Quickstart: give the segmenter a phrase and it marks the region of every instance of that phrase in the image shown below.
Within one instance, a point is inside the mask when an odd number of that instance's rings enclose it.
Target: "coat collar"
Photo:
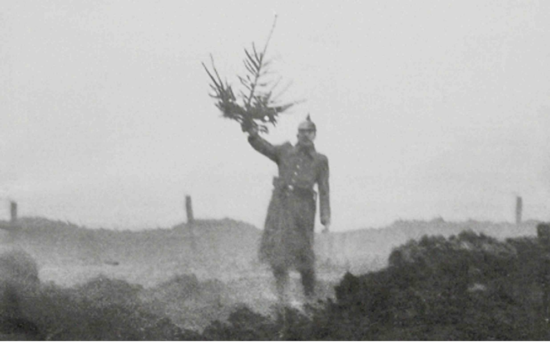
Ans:
[[[303,152],[304,153],[312,158],[313,158],[316,152],[315,147],[315,146],[313,143],[312,145],[307,147],[299,144],[298,142],[294,147],[296,151],[296,152],[301,153]]]

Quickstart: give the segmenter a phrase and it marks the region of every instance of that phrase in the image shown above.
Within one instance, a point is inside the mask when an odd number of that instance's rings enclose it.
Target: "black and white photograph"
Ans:
[[[0,0],[0,341],[550,341],[550,0]]]

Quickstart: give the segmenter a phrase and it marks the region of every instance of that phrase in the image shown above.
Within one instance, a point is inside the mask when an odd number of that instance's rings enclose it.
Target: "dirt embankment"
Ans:
[[[205,339],[206,335],[223,338],[227,327],[213,322],[229,320],[232,328],[228,336],[270,338],[277,323],[264,318],[274,313],[275,298],[272,278],[268,269],[257,262],[256,252],[261,231],[247,224],[230,220],[200,221],[192,228],[182,225],[173,228],[134,232],[84,229],[73,224],[42,219],[21,219],[21,229],[15,234],[3,234],[2,255],[2,300],[3,336],[21,334],[28,339],[117,340]],[[391,320],[397,316],[407,329],[416,315],[433,302],[434,308],[441,304],[437,297],[442,286],[455,286],[456,274],[446,275],[447,270],[456,271],[454,255],[464,255],[464,248],[453,247],[456,243],[441,236],[452,236],[468,228],[499,238],[535,235],[536,222],[527,222],[520,226],[477,222],[461,223],[446,223],[438,220],[430,222],[398,222],[385,229],[370,229],[318,237],[319,297],[323,300],[331,299],[342,305],[336,309],[330,306],[317,316],[327,320],[342,317],[348,299],[367,298],[359,292],[365,289],[383,295],[377,302],[370,297],[361,303],[398,303],[394,306],[401,311],[390,317],[382,312],[381,317]],[[536,286],[519,268],[521,264],[515,256],[502,258],[495,254],[494,265],[512,265],[493,273],[490,267],[483,267],[496,283],[476,281],[466,287],[465,299],[482,298],[489,291],[502,285],[504,281],[499,272],[518,272],[515,276],[526,281],[522,285],[531,289],[528,308],[522,311],[528,323],[538,300]],[[236,330],[235,317],[253,318],[268,333],[259,335],[249,330]],[[494,240],[467,235],[470,242],[481,241],[485,249],[505,247]],[[294,273],[291,278],[292,297],[298,302],[301,297],[299,277]],[[387,284],[398,284],[392,289],[376,290],[376,277],[385,277]],[[477,257],[471,256],[472,261],[465,277],[478,274],[481,269],[474,264]],[[354,282],[348,271],[361,276],[360,290],[346,286]],[[381,339],[383,331],[370,329],[364,339]],[[444,255],[443,264],[425,265],[433,255]],[[514,282],[512,299],[522,300],[525,295],[517,292],[518,285]],[[526,253],[525,247],[535,244],[520,241],[513,244]],[[309,340],[321,335],[314,332],[299,335]],[[498,305],[489,303],[487,308],[503,308],[505,300],[499,300]],[[354,310],[345,313],[352,323],[365,318],[354,319]],[[302,327],[313,327],[307,319],[299,318]],[[427,273],[432,279],[426,280],[413,275]],[[417,242],[426,235],[439,235],[434,238]],[[450,294],[450,307],[459,306]],[[422,332],[415,328],[415,337],[422,339]],[[408,309],[400,310],[398,305],[407,305]],[[420,282],[414,288],[411,279]],[[431,322],[428,314],[420,314]],[[486,264],[488,253],[483,255]]]

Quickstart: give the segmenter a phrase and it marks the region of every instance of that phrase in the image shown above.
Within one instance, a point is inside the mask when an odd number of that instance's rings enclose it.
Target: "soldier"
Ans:
[[[326,156],[316,152],[314,142],[316,135],[316,127],[308,115],[307,119],[299,125],[297,137],[298,141],[294,146],[288,142],[281,145],[273,145],[259,136],[257,129],[251,128],[247,130],[249,134],[248,141],[254,149],[266,156],[278,165],[279,176],[273,179],[274,188],[269,206],[259,252],[261,261],[266,262],[271,266],[276,282],[276,288],[279,299],[282,303],[286,303],[286,290],[289,269],[296,269],[300,274],[305,297],[309,300],[314,297],[315,281],[315,271],[314,264],[315,258],[313,246],[317,194],[313,188],[317,183],[319,193],[320,205],[320,219],[325,228],[322,232],[328,232],[330,224],[329,177],[329,169],[328,160]]]

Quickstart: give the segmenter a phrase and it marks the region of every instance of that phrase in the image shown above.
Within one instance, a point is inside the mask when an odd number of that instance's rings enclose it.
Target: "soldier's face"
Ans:
[[[315,139],[316,135],[316,131],[309,129],[300,129],[299,128],[297,137],[299,142],[306,143],[313,143],[313,142]]]

